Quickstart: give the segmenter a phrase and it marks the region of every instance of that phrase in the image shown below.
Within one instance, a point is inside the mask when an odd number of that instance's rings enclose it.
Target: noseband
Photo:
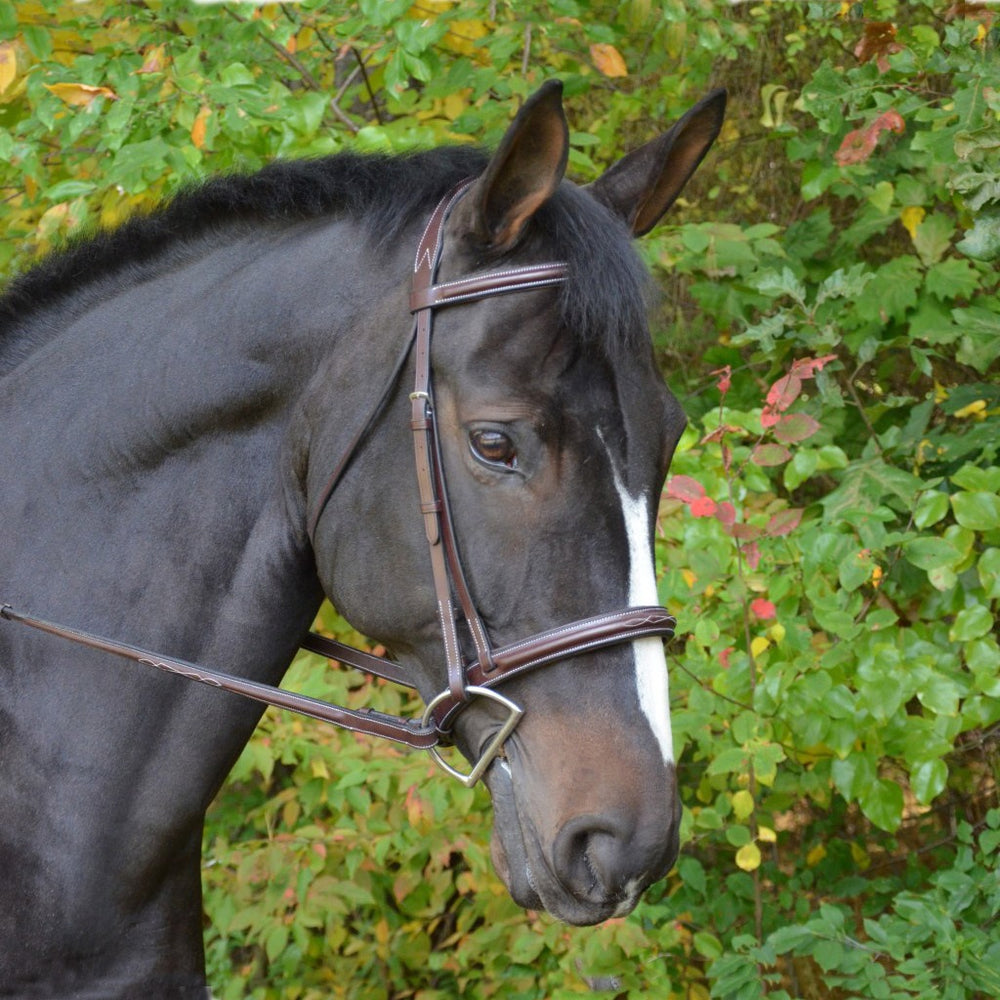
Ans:
[[[0,605],[0,617],[271,705],[349,729],[429,751],[442,768],[470,788],[482,776],[525,711],[494,688],[503,682],[543,666],[592,651],[653,636],[672,637],[676,620],[660,606],[627,608],[570,623],[506,646],[494,647],[472,597],[463,570],[450,513],[433,396],[431,354],[433,311],[497,295],[558,285],[566,280],[568,267],[560,262],[501,269],[436,285],[448,216],[472,183],[468,181],[440,201],[423,232],[415,258],[410,307],[415,317],[414,330],[383,394],[327,481],[307,526],[310,539],[335,488],[393,393],[400,373],[411,352],[414,358],[414,386],[410,396],[415,462],[425,534],[428,545],[449,686],[429,702],[419,722],[367,709],[353,710],[69,628]],[[508,715],[466,775],[445,762],[436,747],[449,740],[457,713],[477,698],[497,702]],[[309,632],[301,647],[407,687],[415,686],[397,663]],[[476,656],[466,664],[459,636],[459,622],[464,622]]]

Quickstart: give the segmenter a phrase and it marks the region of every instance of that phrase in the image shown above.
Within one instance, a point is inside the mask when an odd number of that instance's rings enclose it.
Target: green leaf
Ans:
[[[724,952],[723,946],[717,937],[706,931],[697,931],[692,938],[692,942],[697,952],[707,958],[713,960],[722,956]]]
[[[830,972],[839,967],[844,957],[844,947],[838,940],[819,939],[812,950],[812,955],[816,962],[824,972]]]
[[[876,458],[856,462],[847,468],[840,486],[820,501],[825,509],[828,518],[837,519],[854,512],[870,511],[888,501],[895,501],[906,509],[912,508],[918,494],[925,486],[919,478],[880,459]]]
[[[953,309],[952,316],[963,329],[964,334],[956,358],[961,363],[970,365],[980,372],[984,372],[1000,355],[1000,312],[996,312],[980,306],[973,306],[963,309]]]
[[[951,717],[957,715],[963,688],[949,677],[941,673],[928,670],[918,679],[916,687],[916,694],[921,703],[929,709],[939,715]]]
[[[978,531],[989,531],[1000,527],[1000,495],[989,492],[961,492],[951,496],[951,503],[957,522],[964,527]]]
[[[12,36],[18,29],[18,17],[16,9],[10,0],[0,0],[0,35],[7,37]]]
[[[45,192],[47,198],[53,202],[65,201],[91,193],[98,187],[95,183],[73,180],[67,180],[55,184]]]
[[[926,286],[928,291],[937,298],[944,301],[960,298],[967,298],[977,291],[980,285],[980,277],[973,266],[966,260],[953,258],[940,261],[928,270],[926,277]]]
[[[925,570],[930,570],[942,567],[952,568],[963,560],[963,554],[952,543],[943,538],[937,537],[921,537],[904,543],[903,552],[907,560],[913,565]]]
[[[841,585],[847,591],[855,590],[871,578],[874,563],[870,555],[864,555],[860,552],[851,552],[841,560],[838,566],[838,578]]]
[[[919,803],[927,805],[944,790],[949,772],[946,763],[940,759],[934,759],[919,762],[911,767],[910,776],[912,789]]]
[[[911,255],[904,255],[890,261],[879,268],[875,280],[868,283],[863,292],[857,299],[855,309],[858,317],[866,321],[880,323],[888,319],[903,319],[906,313],[916,305],[922,278],[921,262]]]
[[[870,786],[877,778],[877,768],[874,758],[866,753],[854,752],[842,759],[835,759],[831,766],[831,773],[834,783],[844,797],[849,801],[855,800],[863,788]]]
[[[1000,492],[1000,467],[983,468],[970,464],[965,464],[949,477],[952,483],[966,490],[973,492],[977,491]],[[974,399],[987,389],[986,385],[980,384],[972,387],[971,397]]]
[[[988,600],[1000,600],[1000,548],[993,547],[986,550],[980,555],[977,564],[977,570],[981,584],[984,590],[984,597]]]
[[[985,636],[990,632],[993,626],[993,616],[988,607],[980,604],[960,611],[956,616],[954,623],[949,632],[949,638],[953,641],[967,641]]]
[[[265,939],[265,950],[269,961],[273,963],[277,961],[288,945],[289,937],[289,928],[282,924],[278,924],[270,928]]]
[[[949,246],[955,227],[954,222],[947,216],[942,213],[933,213],[923,219],[917,228],[913,241],[922,262],[926,267],[930,267],[940,261]]]
[[[957,249],[969,257],[987,262],[995,260],[1000,254],[1000,209],[993,209],[978,216],[972,228],[966,232],[965,237],[956,244]]]
[[[921,494],[914,510],[914,523],[917,528],[923,529],[940,521],[949,512],[949,496],[945,493],[931,490]]]
[[[783,480],[787,489],[794,490],[818,471],[820,462],[820,457],[814,449],[805,448],[796,450],[792,456],[792,460],[785,468],[783,472]]]
[[[798,303],[803,305],[806,295],[805,286],[788,267],[784,267],[780,272],[769,270],[761,272],[753,277],[750,281],[751,286],[763,294],[771,298],[777,298],[788,296]]]
[[[709,764],[708,774],[742,773],[746,768],[748,760],[748,753],[744,748],[732,747],[718,753]]]
[[[854,300],[862,293],[869,282],[875,279],[876,275],[863,264],[858,264],[848,269],[839,269],[835,271],[821,283],[816,295],[815,304],[819,305],[829,299],[838,298]]]
[[[899,826],[903,816],[904,800],[902,789],[896,783],[880,778],[873,783],[860,790],[858,800],[863,812],[879,828],[888,832],[894,832]]]
[[[697,642],[706,647],[711,646],[719,637],[721,633],[718,623],[703,617],[698,620],[695,626],[694,635]]]

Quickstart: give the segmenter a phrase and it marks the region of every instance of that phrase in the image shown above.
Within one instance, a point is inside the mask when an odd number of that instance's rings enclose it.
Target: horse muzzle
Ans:
[[[678,855],[680,808],[673,766],[668,764],[657,800],[637,803],[632,795],[615,802],[605,795],[603,809],[588,808],[585,802],[578,811],[528,780],[519,788],[517,762],[500,760],[491,765],[485,779],[493,798],[494,828],[491,849],[493,864],[515,902],[527,909],[544,909],[559,920],[572,925],[591,925],[632,912],[644,890],[667,875]]]

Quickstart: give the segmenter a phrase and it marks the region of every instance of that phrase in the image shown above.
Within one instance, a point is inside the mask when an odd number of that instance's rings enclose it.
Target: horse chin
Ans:
[[[506,762],[498,761],[489,770],[485,779],[491,794],[494,813],[494,825],[491,846],[491,857],[495,869],[517,905],[530,910],[544,910],[563,923],[579,926],[595,925],[613,917],[625,916],[633,910],[645,885],[632,885],[621,899],[595,901],[578,898],[561,886],[552,874],[535,839],[523,826],[519,816],[511,771]]]

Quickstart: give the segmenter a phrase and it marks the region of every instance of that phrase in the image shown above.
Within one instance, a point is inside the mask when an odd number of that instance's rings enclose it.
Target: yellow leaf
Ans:
[[[207,106],[202,106],[197,115],[192,126],[190,134],[193,145],[198,149],[203,149],[205,141],[207,121],[211,114],[211,109]]]
[[[751,842],[742,846],[736,853],[736,863],[738,867],[745,871],[750,872],[755,870],[760,866],[762,858],[760,850],[756,843]]]
[[[693,588],[697,578],[696,574],[688,568],[685,568],[681,571],[683,580],[689,589]]]
[[[444,117],[453,122],[468,106],[468,92],[457,92],[447,96],[443,99],[442,106]]]
[[[0,94],[4,94],[14,81],[17,74],[16,50],[11,42],[0,43]]]
[[[757,636],[751,642],[751,654],[755,659],[764,653],[769,648],[771,644],[770,640],[762,636]]]
[[[443,46],[451,51],[462,55],[471,56],[484,53],[476,43],[480,39],[486,36],[489,32],[489,27],[485,21],[468,20],[457,20],[452,23],[442,42]]]
[[[162,44],[145,50],[143,65],[134,72],[137,74],[149,74],[162,72],[166,63],[166,46]]]
[[[775,643],[780,644],[784,639],[786,635],[786,628],[780,623],[776,623],[768,629],[768,634]]]
[[[754,807],[754,801],[752,796],[748,790],[739,790],[732,795],[732,804],[735,817],[741,821],[746,819],[752,814]]]
[[[117,95],[110,88],[78,83],[59,83],[50,85],[45,85],[47,89],[70,106],[87,107],[95,100],[102,97],[112,100],[117,100]]]
[[[772,828],[764,826],[758,826],[757,837],[762,842],[771,843],[775,843],[777,839],[776,833]]]
[[[818,844],[807,853],[806,858],[806,862],[809,867],[814,867],[826,857],[827,852],[824,844]]]
[[[590,46],[591,57],[597,69],[604,75],[608,77],[628,77],[628,70],[624,60],[620,53],[613,45],[606,43],[595,43]]]
[[[977,419],[982,419],[986,416],[985,412],[987,407],[986,401],[981,398],[954,412],[953,416],[960,419],[973,417]]]
[[[917,206],[906,206],[900,214],[900,220],[909,233],[912,239],[916,239],[917,230],[926,213],[924,208]]]

